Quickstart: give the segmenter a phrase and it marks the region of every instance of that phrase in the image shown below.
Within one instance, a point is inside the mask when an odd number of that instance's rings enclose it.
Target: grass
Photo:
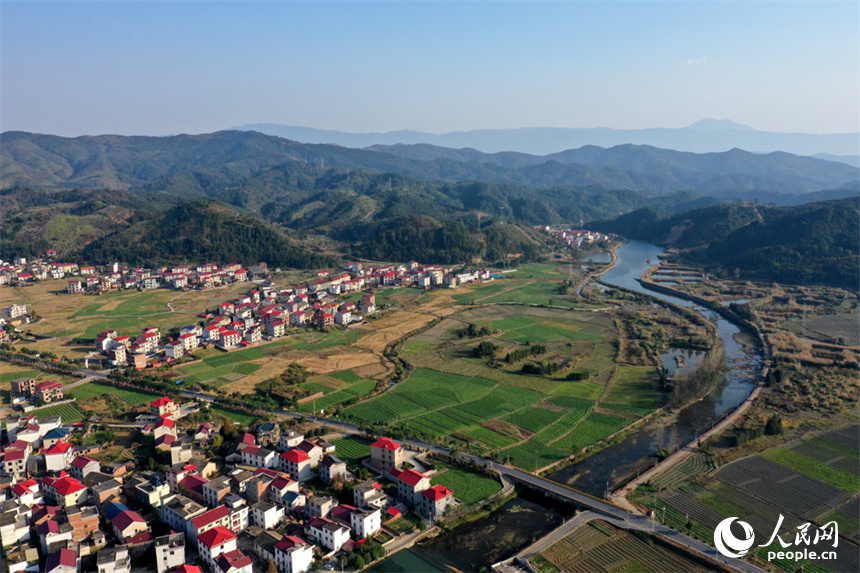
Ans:
[[[154,394],[137,390],[120,389],[109,385],[101,384],[94,382],[90,382],[69,390],[68,395],[75,398],[79,401],[110,394],[115,396],[124,401],[131,406],[136,406],[154,401],[160,397]]]
[[[614,403],[649,408],[656,408],[662,400],[662,395],[659,388],[659,376],[655,368],[649,367],[620,366],[615,379],[612,383],[606,401]]]
[[[84,420],[85,416],[71,403],[63,404],[42,408],[35,411],[39,418],[55,416],[61,416],[64,424],[71,423],[76,423]]]
[[[234,422],[236,422],[247,427],[256,421],[259,417],[249,414],[236,412],[217,408],[211,408],[211,411],[227,418]]]
[[[362,460],[371,456],[371,451],[367,443],[358,440],[354,438],[344,438],[333,442],[336,447],[336,456],[351,466],[358,465]]]
[[[828,466],[784,448],[776,448],[763,453],[762,457],[771,460],[797,472],[847,492],[856,493],[860,491],[860,480],[856,477]]]
[[[8,383],[14,380],[21,378],[36,378],[42,374],[40,371],[30,370],[25,371],[17,372],[12,372],[0,374],[0,383]]]
[[[483,500],[501,490],[501,484],[496,480],[483,475],[454,468],[452,468],[433,476],[431,480],[431,485],[441,485],[453,491],[456,498],[470,505]]]

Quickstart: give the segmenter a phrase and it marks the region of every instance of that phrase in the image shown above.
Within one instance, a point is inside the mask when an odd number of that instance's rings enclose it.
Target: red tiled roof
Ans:
[[[386,512],[392,517],[398,517],[403,514],[400,510],[395,507],[391,507],[386,510]]]
[[[296,447],[306,453],[311,451],[316,448],[321,447],[312,442],[306,441],[308,440],[304,440]]]
[[[298,463],[310,461],[310,457],[301,450],[294,449],[280,455],[280,456],[289,462]]]
[[[6,449],[4,459],[6,461],[15,461],[19,460],[24,459],[26,454],[25,450],[11,449]]]
[[[401,448],[402,446],[396,442],[387,437],[383,437],[371,445],[371,448],[380,448],[390,450],[396,450]]]
[[[392,476],[414,487],[418,485],[421,480],[426,479],[425,475],[414,470],[410,470],[400,471],[395,469],[390,472]]]
[[[285,536],[277,543],[275,547],[283,551],[297,545],[307,545],[308,543],[304,540],[296,536]]]
[[[64,497],[73,493],[86,489],[85,486],[75,479],[67,476],[60,479],[53,483],[53,487],[58,493]]]
[[[212,549],[230,541],[236,539],[236,535],[224,526],[219,526],[205,532],[198,536],[198,541],[211,550]]]
[[[46,451],[44,455],[50,455],[65,454],[74,447],[71,443],[59,442],[53,446]]]
[[[150,403],[151,406],[160,407],[162,407],[170,404],[174,402],[168,397],[163,397]]]
[[[77,554],[75,550],[63,548],[49,555],[46,562],[46,571],[52,571],[61,567],[66,567],[77,568]]]
[[[454,494],[452,491],[440,485],[435,485],[428,489],[421,492],[421,495],[435,502],[445,498]]]
[[[202,573],[202,570],[197,566],[184,564],[175,569],[173,573]]]
[[[89,464],[94,462],[98,463],[97,460],[84,456],[78,456],[72,460],[71,465],[77,468],[83,469],[85,467]]]
[[[134,523],[146,523],[143,517],[136,512],[129,510],[120,511],[111,522],[122,532]]]
[[[191,520],[192,523],[198,530],[218,520],[230,515],[230,510],[225,504],[214,509],[207,511]]]
[[[153,540],[152,531],[145,531],[141,533],[132,537],[126,539],[126,543],[132,545],[146,543]]]
[[[222,553],[218,558],[216,563],[223,573],[229,571],[232,569],[239,569],[250,566],[252,563],[250,558],[237,549],[230,552]]]
[[[200,476],[194,475],[189,475],[179,482],[180,486],[196,492],[202,494],[203,490],[202,488],[204,484],[208,483],[208,480]]]

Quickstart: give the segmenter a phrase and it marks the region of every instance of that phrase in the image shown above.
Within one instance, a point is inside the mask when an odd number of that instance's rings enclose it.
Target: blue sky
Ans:
[[[354,132],[411,129],[438,133],[476,129],[540,126],[637,128],[685,126],[704,118],[728,119],[768,131],[823,133],[860,131],[860,7],[858,2],[642,2],[477,3],[107,2],[14,2],[0,1],[2,28],[0,129],[71,135],[114,133],[150,135],[209,132],[247,123],[279,123]]]

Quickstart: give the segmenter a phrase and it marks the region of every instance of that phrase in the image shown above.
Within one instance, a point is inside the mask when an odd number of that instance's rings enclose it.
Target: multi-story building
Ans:
[[[156,565],[158,573],[163,573],[184,564],[186,559],[185,552],[185,536],[180,533],[175,533],[162,536],[155,539],[154,545],[156,557]]]
[[[383,437],[371,445],[371,463],[378,469],[384,473],[387,473],[394,469],[398,469],[402,466],[404,450],[403,446],[387,437]]]
[[[304,573],[311,570],[313,559],[313,546],[301,538],[294,536],[284,536],[275,546],[275,564],[279,572],[284,573]]]

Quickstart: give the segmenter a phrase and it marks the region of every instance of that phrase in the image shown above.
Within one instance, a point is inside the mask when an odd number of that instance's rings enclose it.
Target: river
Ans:
[[[618,488],[655,463],[654,451],[673,443],[687,443],[712,426],[724,413],[733,409],[751,393],[761,366],[761,357],[756,348],[741,343],[739,328],[712,311],[699,307],[690,301],[647,290],[637,280],[651,266],[659,263],[658,255],[663,252],[661,248],[648,243],[633,241],[622,246],[616,252],[618,258],[615,267],[602,276],[603,282],[616,285],[668,301],[698,311],[714,323],[724,344],[727,370],[725,380],[702,399],[682,409],[672,423],[666,425],[653,423],[629,433],[623,441],[548,476],[552,480],[565,484],[592,495],[602,497],[606,491]],[[669,356],[684,352],[675,350],[662,357],[667,365]]]

